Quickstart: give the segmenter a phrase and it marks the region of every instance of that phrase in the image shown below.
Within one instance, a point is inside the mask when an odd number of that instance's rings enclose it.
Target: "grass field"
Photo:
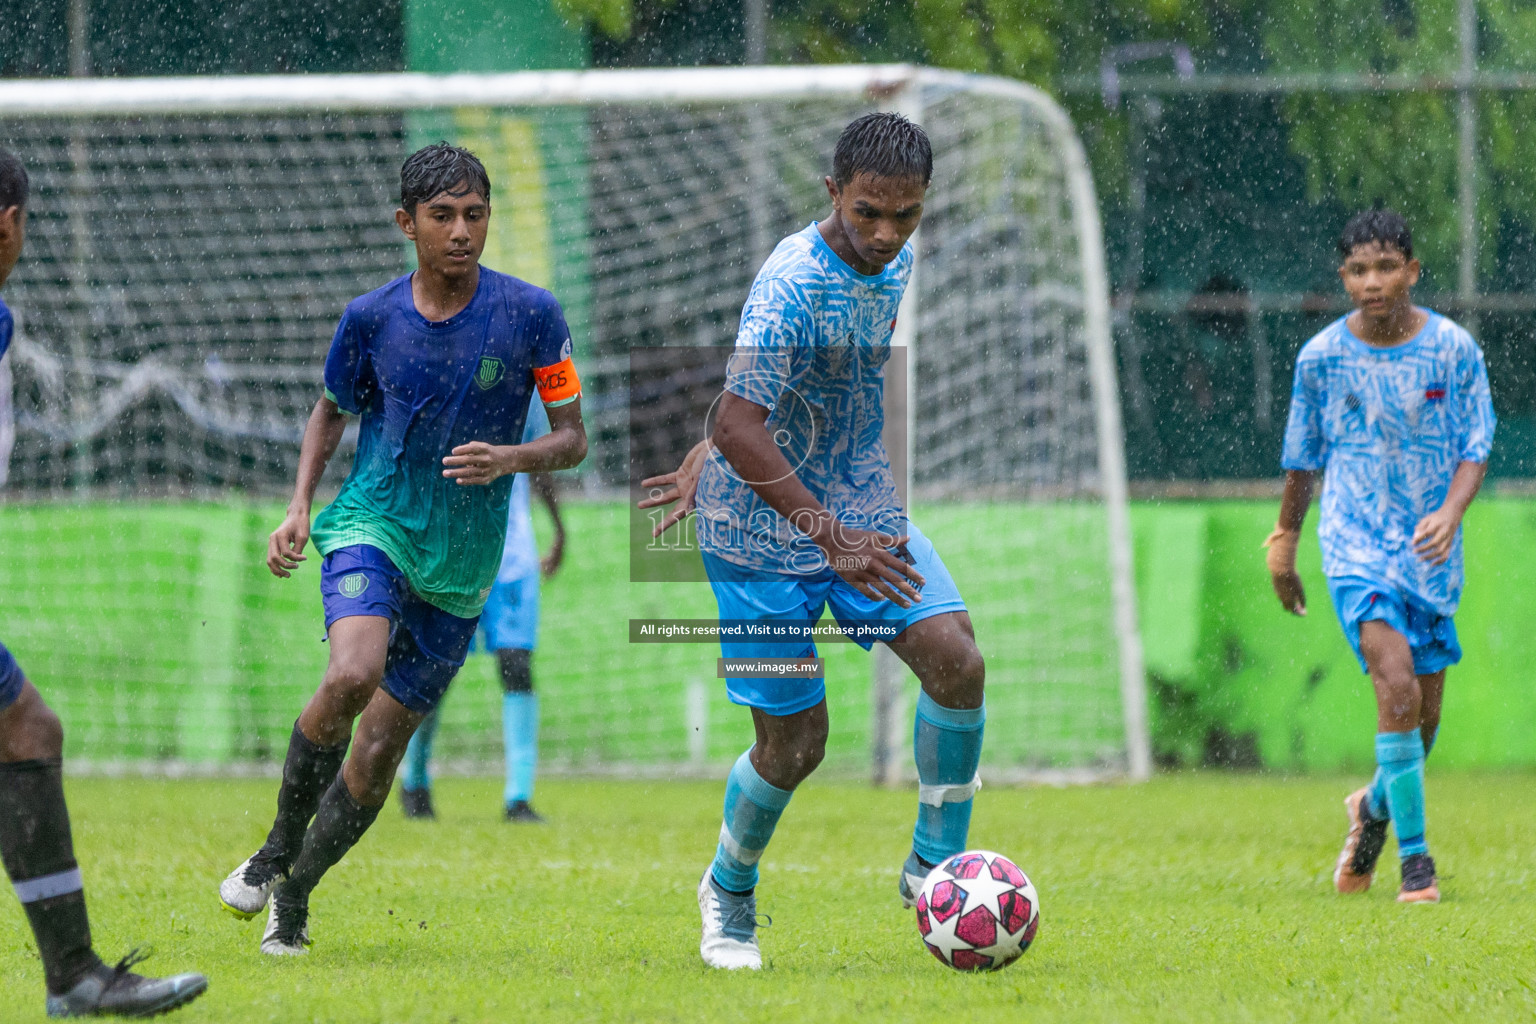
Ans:
[[[199,968],[212,977],[209,995],[171,1020],[260,1022],[701,1021],[1056,1021],[1529,1020],[1536,1012],[1535,778],[1524,775],[1432,775],[1429,829],[1446,899],[1439,907],[1398,907],[1394,864],[1365,897],[1338,898],[1328,885],[1349,780],[1201,774],[1162,777],[1142,787],[986,789],[978,799],[972,841],[1014,855],[1038,884],[1043,906],[1041,938],[1023,960],[999,975],[959,976],[929,958],[894,894],[894,873],[906,848],[915,794],[810,782],[791,805],[764,865],[760,909],[775,919],[762,938],[767,970],[755,975],[710,973],[698,960],[694,889],[717,832],[721,784],[554,780],[541,788],[539,805],[554,821],[543,829],[497,822],[498,783],[482,779],[442,780],[438,823],[405,822],[393,801],[373,830],[317,891],[312,914],[313,953],[303,960],[272,960],[257,953],[261,922],[239,923],[216,908],[216,882],[260,841],[273,804],[274,781],[81,779],[68,786],[99,949],[115,955],[136,943],[153,943],[158,972]],[[18,904],[0,900],[0,1020],[43,1020],[41,972]]]

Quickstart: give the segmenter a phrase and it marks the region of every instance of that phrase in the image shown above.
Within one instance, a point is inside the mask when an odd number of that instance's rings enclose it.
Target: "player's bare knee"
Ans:
[[[825,757],[826,731],[811,730],[796,736],[780,738],[776,741],[771,741],[760,748],[763,778],[771,784],[786,789],[792,789],[815,771]]]
[[[353,717],[361,712],[381,683],[383,674],[382,666],[373,666],[356,662],[338,662],[328,666],[321,687]]]
[[[40,759],[58,758],[62,756],[64,734],[61,719],[43,700],[38,700],[29,717],[29,727],[33,745],[37,752],[34,756]]]
[[[9,761],[40,760],[62,757],[63,728],[57,715],[34,691],[13,705],[14,713],[7,716],[6,728],[0,738],[0,760]]]
[[[938,663],[936,670],[925,673],[921,681],[924,691],[941,706],[949,708],[968,709],[980,707],[983,701],[985,680],[985,660],[974,644],[967,644],[957,648],[952,654],[948,654]]]
[[[826,737],[823,735],[819,737],[811,736],[807,737],[798,744],[792,754],[793,762],[799,778],[804,779],[814,772],[824,760],[825,754]]]

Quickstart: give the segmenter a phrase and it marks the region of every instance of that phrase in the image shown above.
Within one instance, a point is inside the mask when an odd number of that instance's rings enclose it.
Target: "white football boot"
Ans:
[[[306,955],[311,944],[307,926],[308,912],[307,903],[289,905],[274,897],[271,903],[269,918],[260,947],[261,953],[274,956],[287,956]]]
[[[711,871],[707,869],[698,887],[698,900],[702,918],[701,957],[711,967],[728,970],[761,968],[761,956],[755,935],[757,917],[754,895],[737,895],[724,890],[714,883]]]
[[[261,850],[235,868],[220,884],[219,893],[222,906],[229,913],[244,920],[249,920],[266,908],[271,891],[278,884],[286,879],[287,874],[262,856]]]

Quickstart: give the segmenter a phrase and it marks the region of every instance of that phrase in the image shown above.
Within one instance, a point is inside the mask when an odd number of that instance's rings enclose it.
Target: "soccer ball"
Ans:
[[[1010,859],[989,851],[974,850],[956,854],[937,865],[927,876],[916,904],[917,927],[927,948],[941,962],[960,971],[999,970],[1017,959],[1030,947],[1039,926],[1039,901],[1035,888],[1026,876]]]

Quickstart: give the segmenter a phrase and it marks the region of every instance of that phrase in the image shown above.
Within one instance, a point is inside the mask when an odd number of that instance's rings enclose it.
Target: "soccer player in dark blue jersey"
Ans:
[[[110,969],[93,952],[81,872],[74,856],[69,818],[62,786],[62,724],[4,645],[0,643],[0,859],[28,916],[43,965],[47,990],[46,1009],[49,1016],[124,1015],[147,1016],[186,1004],[207,989],[207,979],[198,973],[160,979],[143,977],[128,970],[139,958],[132,954]],[[0,149],[0,285],[4,284],[17,263],[24,241],[29,182],[25,168],[15,156]],[[13,336],[13,317],[0,299],[0,358],[6,354]]]
[[[348,304],[325,362],[325,394],[317,401],[304,434],[295,489],[285,520],[270,537],[267,567],[285,578],[305,559],[313,494],[351,414],[362,420],[354,463],[337,497],[313,523],[331,658],[322,683],[294,725],[278,797],[276,818],[264,845],[225,879],[219,893],[227,910],[248,919],[272,902],[261,951],[278,956],[307,951],[309,895],[325,872],[361,838],[384,803],[409,739],[460,669],[500,563],[513,475],[573,468],[587,453],[570,337],[559,303],[545,290],[479,265],[491,212],[489,179],[479,159],[443,142],[412,154],[402,168],[398,226],[415,247],[418,269]],[[539,439],[520,445],[531,395],[538,390],[552,429]]]

